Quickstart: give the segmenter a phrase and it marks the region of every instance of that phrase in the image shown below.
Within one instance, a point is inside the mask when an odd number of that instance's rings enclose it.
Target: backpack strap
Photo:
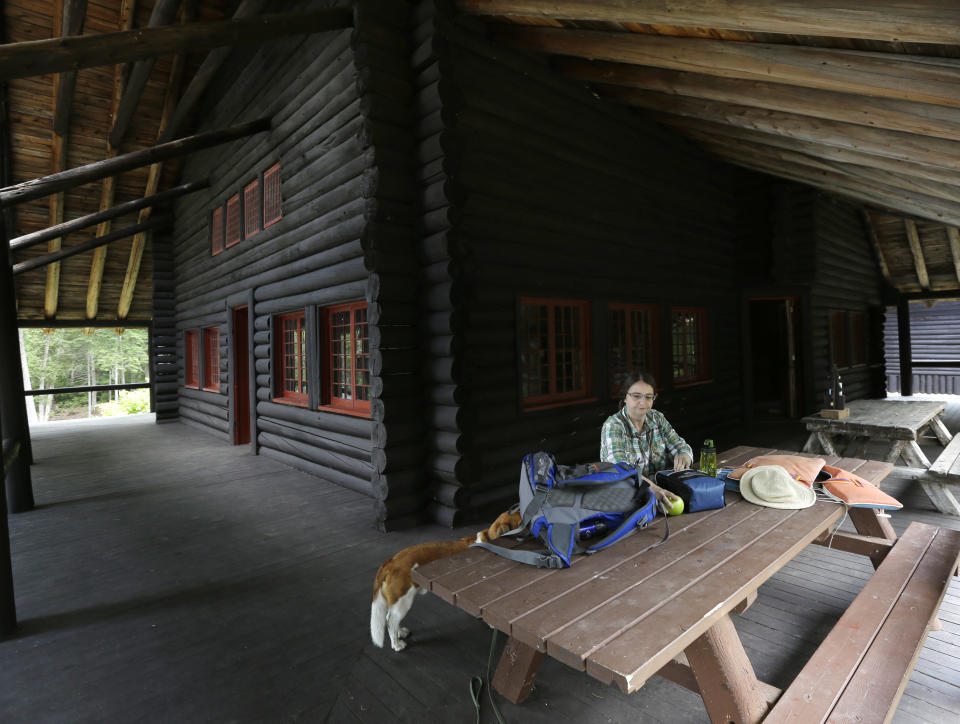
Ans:
[[[559,555],[550,553],[542,553],[534,551],[516,550],[508,549],[486,542],[475,542],[469,547],[480,547],[488,550],[499,556],[522,563],[535,566],[539,568],[564,568],[565,564]]]

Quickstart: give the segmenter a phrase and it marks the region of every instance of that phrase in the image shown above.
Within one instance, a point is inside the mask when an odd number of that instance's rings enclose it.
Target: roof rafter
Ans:
[[[921,289],[925,291],[930,289],[930,282],[922,247],[914,220],[905,218],[903,221],[912,257],[913,257],[915,270]]]
[[[925,58],[923,63],[899,62],[888,54],[812,47],[724,41],[711,39],[658,36],[635,33],[570,30],[536,27],[498,27],[491,34],[497,41],[524,50],[619,62],[733,78],[767,81],[819,89],[955,107],[960,107],[960,61],[936,57]]]
[[[591,21],[625,22],[718,28],[744,31],[848,37],[903,42],[960,44],[960,7],[952,0],[930,0],[906,3],[895,0],[873,0],[869,3],[857,2],[842,3],[825,0],[765,0],[685,0],[681,2],[625,2],[621,0],[457,0],[458,8],[469,14],[500,16],[517,15]]]
[[[947,236],[956,275],[958,282],[960,282],[960,230],[954,226],[946,227]]]

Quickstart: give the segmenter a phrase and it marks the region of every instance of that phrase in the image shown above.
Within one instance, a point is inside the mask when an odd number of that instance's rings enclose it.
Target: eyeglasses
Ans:
[[[658,395],[654,394],[628,393],[627,396],[628,397],[635,402],[643,399],[649,403],[655,401]]]

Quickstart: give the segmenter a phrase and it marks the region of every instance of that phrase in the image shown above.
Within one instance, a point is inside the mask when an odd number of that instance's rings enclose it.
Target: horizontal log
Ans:
[[[230,426],[228,421],[217,418],[189,408],[180,408],[178,416],[171,416],[167,419],[177,419],[187,424],[206,431],[214,430],[226,434],[230,432]]]
[[[372,461],[375,472],[380,473],[396,472],[414,468],[421,470],[424,454],[422,443],[418,443],[394,446],[388,449],[375,448],[372,453]]]
[[[14,251],[32,246],[111,219],[148,207],[152,207],[181,196],[209,187],[209,180],[203,180],[186,183],[150,196],[124,203],[118,204],[108,209],[77,218],[42,230],[21,236],[10,240],[10,250]],[[154,271],[154,279],[158,278],[158,270],[155,264]]]
[[[371,395],[376,398],[391,402],[398,398],[406,398],[407,400],[422,399],[422,381],[419,375],[412,373],[391,374],[380,374],[372,377],[370,387]]]
[[[256,309],[256,314],[278,314],[304,308],[311,305],[325,306],[354,301],[362,299],[366,286],[366,281],[353,281],[306,293],[279,299],[257,302]]]
[[[375,500],[374,505],[375,514],[378,518],[389,520],[404,517],[410,515],[419,515],[424,509],[427,504],[427,500],[422,496],[416,493],[412,493],[405,496],[389,500]]]
[[[317,433],[366,450],[372,450],[371,437],[372,422],[363,418],[347,415],[318,411],[296,406],[272,402],[259,402],[256,409],[259,417],[271,418],[282,421],[289,421],[308,427],[317,428]]]
[[[270,118],[265,118],[224,129],[203,133],[114,157],[0,189],[0,205],[8,206],[39,198],[126,171],[189,154],[197,150],[222,144],[270,129]],[[11,47],[0,45],[0,50]]]
[[[377,521],[376,525],[378,530],[383,533],[406,530],[421,527],[428,519],[428,510],[424,509],[414,513],[403,515],[392,515],[387,511],[375,510]]]
[[[370,464],[372,452],[369,441],[365,439],[352,439],[346,435],[338,433],[335,437],[331,437],[329,433],[303,424],[263,417],[258,417],[257,426],[259,430],[290,439],[316,447],[336,455],[354,459],[361,463]]]
[[[259,453],[269,458],[274,459],[288,466],[370,497],[373,497],[370,481],[366,479],[320,466],[291,454],[268,447],[261,447]]]
[[[292,455],[323,468],[361,478],[369,478],[374,472],[372,463],[370,459],[362,460],[327,450],[312,444],[280,435],[274,434],[260,428],[257,437],[259,445]]]
[[[460,509],[466,507],[469,502],[470,492],[468,488],[458,484],[445,482],[436,485],[433,489],[433,495],[435,500],[448,507]]]
[[[374,422],[372,426],[371,439],[374,447],[381,448],[388,448],[394,446],[407,444],[422,440],[424,433],[424,425],[420,422],[415,423],[386,425]]]
[[[334,8],[297,13],[277,14],[213,22],[184,23],[159,27],[146,27],[110,33],[56,38],[8,44],[0,49],[0,81],[138,60],[163,55],[205,51],[224,46],[263,41],[268,38],[291,34],[310,33],[352,27],[352,12],[351,8]]]
[[[434,502],[428,506],[428,517],[441,526],[453,528],[462,525],[466,517],[465,511],[447,506],[440,503]]]
[[[414,494],[418,499],[423,500],[428,496],[425,487],[426,477],[421,469],[409,469],[392,473],[375,475],[372,480],[372,485],[375,497],[379,500],[387,500],[404,497]]]
[[[771,33],[872,39],[900,43],[904,42],[960,44],[960,10],[951,2],[902,3],[896,0],[874,0],[867,5],[812,1],[797,3],[790,0],[770,0],[760,3],[749,0],[687,0],[681,3],[625,3],[619,0],[456,0],[457,8],[468,14],[495,16],[514,15],[574,20],[727,29],[755,33]]]
[[[925,58],[922,64],[908,63],[886,54],[812,47],[627,33],[617,33],[514,26],[499,28],[492,34],[495,41],[520,49],[685,71],[699,72],[724,77],[762,80],[791,85],[954,107],[960,107],[959,69],[947,59]]]

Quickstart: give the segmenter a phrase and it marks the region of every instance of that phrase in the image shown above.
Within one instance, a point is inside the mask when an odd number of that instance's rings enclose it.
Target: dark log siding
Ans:
[[[183,388],[180,376],[179,411],[181,418],[232,438],[230,313],[233,307],[244,305],[252,289],[253,365],[249,373],[255,378],[255,450],[373,497],[378,522],[383,529],[418,523],[426,504],[420,441],[423,435],[417,291],[412,174],[412,85],[409,72],[408,7],[404,4],[364,0],[356,4],[355,29],[271,42],[252,54],[235,53],[219,89],[209,95],[217,101],[206,110],[204,127],[214,128],[265,115],[272,117],[272,131],[193,157],[183,173],[186,178],[210,177],[211,189],[179,203],[174,250],[177,268],[176,303],[178,354],[183,359],[183,330],[217,324],[221,330],[221,393]],[[315,409],[320,396],[319,317],[321,307],[362,300],[368,301],[372,401],[370,419]],[[210,255],[209,212],[274,163],[281,164],[283,219],[215,257]],[[307,313],[310,371],[310,409],[274,403],[274,315],[304,309]]]
[[[911,351],[913,360],[939,360],[960,361],[960,302],[952,300],[939,300],[931,306],[919,301],[909,303]],[[945,366],[941,367],[914,367],[913,372],[913,392],[918,393],[960,394],[960,368]],[[897,329],[897,307],[889,307],[886,311],[883,338],[888,390],[900,392],[900,374],[899,341]]]
[[[422,153],[424,177],[441,170],[458,182],[464,201],[453,200],[438,216],[452,256],[452,282],[436,284],[437,295],[456,318],[449,366],[455,376],[457,404],[433,406],[436,446],[447,445],[430,470],[438,491],[433,513],[440,522],[455,523],[473,513],[487,516],[515,502],[520,459],[525,453],[546,448],[565,463],[598,459],[601,422],[619,406],[609,395],[607,305],[611,302],[653,303],[659,307],[661,397],[657,404],[696,449],[705,433],[717,438],[739,420],[740,371],[735,350],[740,342],[735,248],[737,205],[728,170],[639,117],[596,100],[588,90],[559,79],[539,62],[486,42],[478,30],[439,14],[432,51],[436,63],[419,66],[423,90],[437,82],[442,102],[442,129],[422,143],[444,151],[442,164],[431,166],[434,154]],[[518,299],[524,295],[587,299],[591,304],[593,401],[537,411],[523,412],[519,389],[517,327]],[[712,376],[708,383],[677,389],[672,384],[670,316],[671,305],[707,308]],[[430,106],[424,106],[422,118],[432,120]]]

